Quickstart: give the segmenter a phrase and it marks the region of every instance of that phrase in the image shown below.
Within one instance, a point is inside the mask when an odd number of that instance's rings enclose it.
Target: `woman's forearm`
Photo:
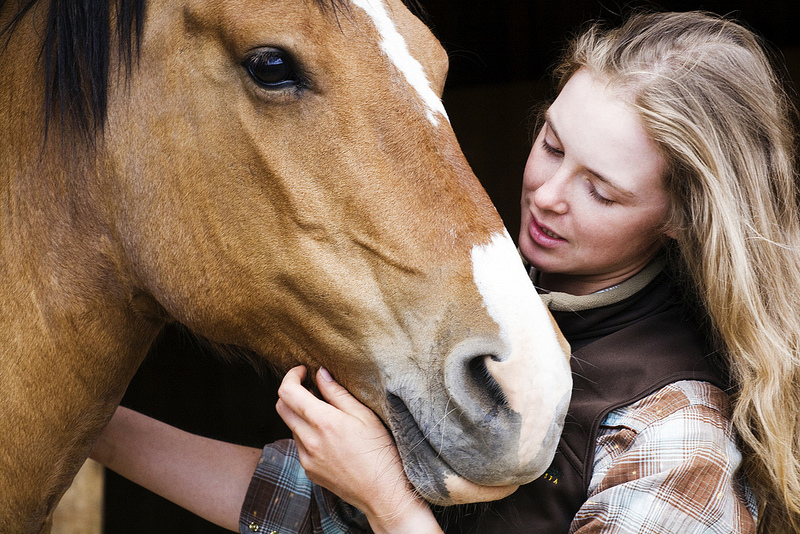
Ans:
[[[261,450],[215,440],[186,432],[121,406],[95,444],[91,457],[122,476],[216,524],[233,531],[238,531],[239,513],[251,478],[260,456]]]

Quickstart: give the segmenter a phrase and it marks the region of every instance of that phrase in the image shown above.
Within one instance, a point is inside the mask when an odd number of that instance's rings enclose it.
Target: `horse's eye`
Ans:
[[[249,57],[242,63],[252,78],[261,86],[270,89],[280,89],[301,84],[301,78],[294,66],[288,54],[282,51],[275,49],[268,49],[257,52]]]

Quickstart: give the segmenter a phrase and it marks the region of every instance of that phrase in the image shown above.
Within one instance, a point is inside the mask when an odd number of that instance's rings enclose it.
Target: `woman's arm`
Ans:
[[[191,434],[126,408],[120,406],[92,450],[91,457],[126,478],[218,525],[233,531],[238,531],[240,509],[262,450],[219,441]]]
[[[328,489],[365,513],[375,533],[405,533],[430,534],[442,532],[427,504],[414,492],[403,471],[397,450],[386,429],[376,415],[331,378],[324,368],[317,375],[317,385],[327,403],[318,399],[301,385],[307,371],[302,367],[296,367],[287,374],[279,390],[278,412],[293,432],[302,465],[310,480]]]

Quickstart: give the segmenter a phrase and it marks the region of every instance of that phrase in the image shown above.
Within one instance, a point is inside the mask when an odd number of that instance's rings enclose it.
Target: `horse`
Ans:
[[[497,499],[542,474],[552,459],[570,396],[569,350],[531,284],[508,232],[461,152],[440,99],[448,67],[447,54],[426,25],[400,0],[95,0],[0,2],[0,215],[0,532],[46,532],[52,511],[115,408],[154,339],[168,322],[177,322],[217,346],[269,362],[280,372],[302,363],[312,371],[322,366],[383,419],[396,441],[408,478],[424,498],[441,505]]]

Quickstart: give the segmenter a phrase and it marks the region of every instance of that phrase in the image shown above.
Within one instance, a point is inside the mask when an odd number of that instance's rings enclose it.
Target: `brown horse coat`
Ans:
[[[431,502],[448,503],[496,498],[540,474],[550,462],[569,398],[570,382],[563,346],[532,289],[500,219],[462,155],[439,100],[447,69],[447,56],[427,28],[397,0],[325,3],[315,0],[138,1],[121,0],[110,4],[61,2],[61,13],[35,3],[20,16],[16,4],[0,1],[0,28],[15,20],[0,46],[0,328],[0,532],[38,532],[120,399],[155,336],[167,321],[179,321],[213,342],[267,359],[283,370],[297,363],[327,366],[341,382],[382,417],[396,437],[409,478]],[[101,41],[76,52],[84,35],[98,29],[108,32],[106,63]],[[125,64],[127,35],[135,42],[131,62]],[[88,74],[107,64],[108,78]],[[42,54],[43,41],[59,43]]]

